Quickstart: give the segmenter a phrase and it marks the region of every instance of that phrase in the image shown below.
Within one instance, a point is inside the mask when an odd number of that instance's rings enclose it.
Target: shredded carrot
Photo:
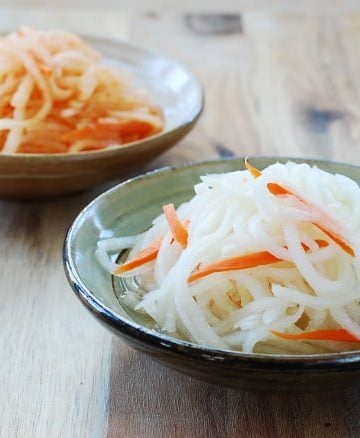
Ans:
[[[266,251],[261,251],[263,252],[259,252],[237,257],[228,258],[208,265],[194,272],[188,279],[189,283],[214,273],[238,270],[256,267],[260,265],[265,265],[275,263],[282,260],[278,258]]]
[[[328,330],[318,330],[297,334],[293,334],[280,332],[276,331],[272,331],[273,334],[284,339],[297,340],[325,340],[345,342],[360,342],[360,338],[358,338],[349,332],[345,329],[330,329]]]
[[[66,153],[67,149],[65,145],[60,145],[62,144],[56,145],[49,144],[31,143],[24,143],[19,146],[18,151],[20,153],[45,153],[49,154],[56,153]]]
[[[154,126],[147,122],[136,120],[132,120],[125,123],[93,123],[85,127],[73,130],[62,136],[62,140],[66,142],[72,142],[88,138],[97,139],[104,139],[108,140],[121,141],[122,143],[126,143],[140,139],[142,139],[154,133]]]
[[[328,246],[329,244],[328,242],[322,239],[316,239],[315,241],[319,247],[320,248],[324,248]],[[306,251],[309,251],[310,249],[305,243],[301,242],[301,244],[302,248]],[[287,246],[283,247],[287,249]]]
[[[155,260],[158,254],[162,239],[158,239],[152,244],[148,247],[141,251],[137,256],[121,265],[114,270],[113,274],[120,274],[134,269],[152,261]]]
[[[196,270],[192,273],[188,279],[189,283],[214,273],[246,269],[278,262],[282,260],[274,256],[270,253],[266,251],[262,251],[260,252],[254,253],[242,256],[234,257],[222,260],[206,266],[202,268],[198,266]],[[319,239],[315,241],[321,249],[328,246],[328,242],[324,240]],[[306,252],[310,249],[306,244],[302,243],[302,246]]]
[[[61,31],[39,31],[26,27],[22,27],[17,31],[0,37],[0,62],[1,66],[0,117],[2,125],[0,135],[0,153],[6,154],[25,153],[64,153],[75,154],[89,151],[107,149],[137,141],[141,141],[162,131],[164,127],[164,115],[162,109],[153,103],[137,85],[114,66],[109,65],[99,53],[74,34]],[[100,75],[92,75],[93,68],[102,70]],[[52,144],[64,143],[64,149]],[[83,79],[87,77],[91,78],[90,83]],[[80,57],[82,62],[73,62]]]
[[[113,273],[114,275],[123,273],[134,269],[152,261],[155,260],[158,254],[159,250],[161,244],[163,239],[161,237],[152,244],[143,250],[132,259],[124,263],[116,268]],[[188,225],[189,221],[186,221],[184,226],[180,223],[181,227],[185,228],[186,234],[186,243],[187,241],[187,231],[185,227]],[[176,232],[179,233],[180,231],[180,238],[184,238],[183,231],[179,230]],[[175,238],[169,243],[172,244]],[[163,208],[168,207],[167,205]],[[179,235],[176,236],[179,237]]]
[[[353,257],[355,257],[355,253],[351,246],[346,242],[344,238],[343,238],[333,231],[331,231],[323,226],[317,221],[311,222],[324,233],[339,246],[348,254]],[[315,207],[311,205],[300,197],[291,191],[284,187],[276,183],[268,183],[267,187],[270,192],[271,193],[276,196],[282,196],[289,195],[293,196],[303,203],[307,205],[314,210]]]
[[[124,124],[121,128],[121,137],[123,142],[126,143],[133,141],[139,140],[154,134],[158,132],[153,125],[145,121],[141,120],[133,120]]]
[[[48,66],[45,64],[41,63],[39,66],[39,67],[41,71],[44,75],[45,76],[48,78],[51,76],[52,76],[52,69]]]
[[[261,171],[256,168],[249,163],[247,158],[245,158],[244,161],[245,166],[248,171],[256,178],[257,178],[262,175]]]
[[[3,116],[11,114],[13,111],[13,106],[11,104],[7,104],[0,108],[0,116]],[[4,133],[4,131],[1,132]]]
[[[317,222],[312,223],[316,226],[332,240],[340,246],[344,251],[350,255],[350,256],[355,257],[355,253],[353,249],[348,245],[344,239],[333,232],[325,228]]]
[[[119,138],[119,131],[120,127],[116,124],[106,124],[94,123],[85,127],[73,130],[69,132],[62,136],[62,140],[66,142],[73,142],[87,138],[106,139],[114,139]]]
[[[267,187],[270,192],[271,193],[276,196],[291,195],[297,197],[294,193],[280,185],[276,183],[269,183],[268,182]]]
[[[182,224],[177,215],[176,210],[173,204],[168,204],[162,207],[165,215],[165,217],[168,223],[174,238],[184,249],[187,245],[188,237],[188,232],[185,226]]]

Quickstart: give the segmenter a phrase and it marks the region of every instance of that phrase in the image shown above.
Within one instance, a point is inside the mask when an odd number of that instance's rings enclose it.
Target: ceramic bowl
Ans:
[[[102,194],[82,211],[69,229],[64,246],[64,264],[68,279],[77,296],[96,318],[131,346],[150,355],[153,359],[179,371],[198,378],[232,387],[254,390],[291,391],[326,390],[350,386],[360,382],[360,351],[343,353],[300,356],[253,354],[213,349],[178,340],[152,329],[146,320],[126,310],[120,303],[117,297],[120,293],[118,281],[112,281],[111,275],[104,271],[94,256],[97,241],[100,237],[110,237],[120,235],[131,235],[145,230],[159,213],[161,206],[171,201],[178,204],[190,198],[193,193],[192,188],[202,174],[225,172],[244,168],[243,159],[234,159],[199,163],[157,171],[129,180]],[[342,173],[360,183],[360,167],[329,162],[306,160],[311,164],[333,173]],[[276,161],[285,162],[287,159],[269,158],[252,158],[250,162],[260,169]]]
[[[70,154],[28,154],[0,155],[0,198],[30,198],[47,197],[79,191],[128,175],[136,169],[151,161],[173,146],[191,130],[199,117],[203,108],[203,95],[202,88],[198,80],[180,64],[157,53],[123,42],[88,37],[87,42],[104,56],[107,62],[121,66],[132,73],[136,86],[147,89],[154,102],[162,108],[165,120],[165,130],[157,135],[108,150]]]

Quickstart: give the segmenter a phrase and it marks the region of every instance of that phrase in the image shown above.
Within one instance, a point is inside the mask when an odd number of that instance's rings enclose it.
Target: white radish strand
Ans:
[[[274,335],[274,330],[297,335],[310,330],[329,330],[343,328],[360,339],[360,262],[359,258],[360,226],[359,214],[360,189],[356,183],[343,176],[330,174],[304,164],[288,163],[284,165],[278,163],[263,170],[262,176],[255,178],[247,171],[204,176],[194,188],[196,195],[176,209],[180,221],[187,224],[188,242],[185,249],[175,241],[163,213],[155,219],[151,228],[137,237],[99,241],[97,255],[105,269],[113,272],[116,267],[114,259],[108,256],[124,249],[126,245],[132,248],[128,258],[132,259],[159,238],[163,239],[155,260],[119,275],[125,277],[136,276],[142,291],[133,307],[151,316],[158,328],[172,335],[203,345],[247,352],[302,354],[330,352],[356,348],[356,344],[345,342],[306,340],[302,341],[282,339]],[[231,257],[239,257],[264,252],[277,257],[269,264],[213,273],[195,281],[189,281],[190,275],[197,270]],[[324,227],[339,223],[338,233],[355,252],[355,257],[351,257],[343,248],[313,224],[314,217],[327,219]],[[308,203],[303,211],[299,201],[288,196],[279,197],[271,194],[266,185],[270,182],[283,185]]]

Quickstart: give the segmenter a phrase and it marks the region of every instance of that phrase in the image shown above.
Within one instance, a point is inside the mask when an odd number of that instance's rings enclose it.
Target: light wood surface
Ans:
[[[161,367],[114,338],[88,314],[72,294],[64,276],[61,259],[62,243],[66,229],[80,209],[96,195],[92,192],[72,197],[41,202],[0,202],[0,230],[2,243],[0,305],[0,437],[297,437],[355,437],[360,435],[359,389],[339,393],[277,396],[244,393],[202,383]],[[140,44],[155,48],[183,62],[202,80],[206,94],[206,110],[197,127],[184,141],[149,167],[153,168],[171,163],[223,156],[254,154],[326,158],[360,164],[360,15],[341,10],[341,2],[332,2],[338,13],[309,14],[279,7],[276,1],[274,9],[245,8],[241,13],[208,15],[154,12],[125,14],[112,11],[112,35],[116,30],[116,16],[124,24],[119,35]],[[18,14],[10,18],[16,22]]]

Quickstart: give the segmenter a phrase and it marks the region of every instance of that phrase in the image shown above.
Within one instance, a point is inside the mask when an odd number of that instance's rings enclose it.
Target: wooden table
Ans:
[[[61,251],[65,231],[78,212],[96,193],[42,202],[1,202],[1,229],[0,374],[0,437],[262,437],[359,437],[359,389],[341,393],[302,395],[262,395],[240,392],[203,383],[166,369],[127,347],[96,322],[83,308],[70,290],[63,273]],[[184,141],[149,167],[154,167],[191,160],[249,154],[280,155],[325,158],[360,164],[360,14],[310,15],[268,10],[247,10],[242,14],[219,15],[140,13],[125,15],[127,37],[135,42],[155,48],[178,59],[189,67],[203,82],[206,94],[206,109],[197,127]]]

